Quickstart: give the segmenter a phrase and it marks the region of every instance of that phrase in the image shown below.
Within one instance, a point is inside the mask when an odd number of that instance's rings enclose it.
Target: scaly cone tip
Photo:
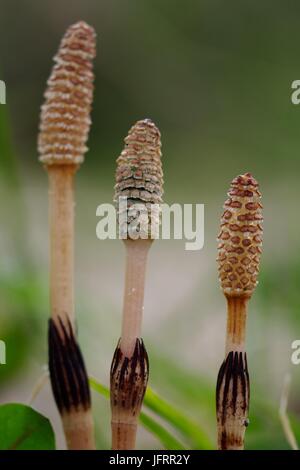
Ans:
[[[93,93],[93,83],[94,77],[92,67],[92,60],[95,56],[95,33],[93,28],[81,20],[68,28],[61,41],[57,54],[54,58],[55,63],[48,81],[45,96],[45,102],[41,109],[40,124],[40,131],[38,139],[38,149],[40,156],[40,161],[48,165],[55,164],[77,164],[81,163],[87,150],[86,143],[91,122],[90,115]]]
[[[228,193],[229,198],[225,201],[224,208],[225,210],[221,219],[221,230],[218,236],[218,252],[219,278],[224,294],[228,296],[251,296],[257,284],[257,279],[259,271],[259,266],[261,254],[262,238],[263,231],[262,224],[263,219],[262,214],[261,195],[259,191],[257,182],[249,172],[245,174],[238,176],[232,181],[230,189]]]

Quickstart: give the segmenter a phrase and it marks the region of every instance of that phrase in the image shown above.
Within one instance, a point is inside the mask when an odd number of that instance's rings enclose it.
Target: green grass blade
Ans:
[[[92,389],[101,395],[108,399],[109,399],[110,395],[109,389],[103,385],[96,379],[95,378],[90,376],[89,378],[89,382]]]
[[[158,438],[163,445],[166,450],[184,450],[185,448],[173,435],[160,424],[147,414],[143,412],[140,415],[140,421],[144,427],[146,429]]]
[[[192,445],[192,448],[199,449],[212,449],[213,446],[207,434],[191,419],[179,410],[162,398],[150,388],[148,386],[144,401],[145,406],[175,427],[181,434],[189,440]]]

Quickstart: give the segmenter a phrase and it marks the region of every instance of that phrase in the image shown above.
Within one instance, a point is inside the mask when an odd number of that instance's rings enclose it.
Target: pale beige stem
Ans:
[[[94,431],[94,427],[91,409],[86,409],[88,410],[72,411],[71,413],[67,413],[63,414],[62,419],[63,426],[68,449],[71,450],[95,450]]]
[[[49,165],[47,168],[49,176],[49,213],[50,235],[50,300],[51,314],[54,321],[59,316],[63,319],[67,317],[74,326],[74,291],[73,293],[74,277],[74,177],[77,167],[76,165],[59,165]]]
[[[126,263],[125,284],[123,308],[123,314],[121,338],[120,347],[124,355],[129,358],[132,356],[137,338],[141,337],[141,327],[144,304],[144,292],[146,265],[148,252],[152,243],[151,239],[141,239],[133,240],[129,239],[124,241],[126,248]]]
[[[227,296],[227,333],[226,338],[225,357],[227,357],[228,353],[232,351],[244,352],[245,350],[246,323],[247,317],[247,313],[248,297],[240,296]]]
[[[114,422],[111,423],[112,435],[112,450],[134,450],[136,445],[137,423],[138,420],[136,418],[136,423]]]
[[[60,322],[62,321],[67,331],[69,322],[71,323],[73,331],[75,331],[74,290],[74,176],[78,166],[74,164],[54,164],[47,166],[49,177],[49,214],[50,236],[50,301],[51,315],[62,341],[65,336]],[[62,413],[62,419],[68,450],[95,449],[94,434],[94,427],[90,408],[79,410],[73,407],[67,411]]]
[[[112,417],[111,421],[112,437],[112,450],[133,450],[135,446],[139,415],[148,379],[148,357],[141,336],[141,328],[144,304],[144,292],[147,257],[152,240],[146,239],[133,240],[129,239],[124,241],[126,248],[126,263],[122,329],[121,338],[114,355],[111,370],[111,385],[110,383]]]

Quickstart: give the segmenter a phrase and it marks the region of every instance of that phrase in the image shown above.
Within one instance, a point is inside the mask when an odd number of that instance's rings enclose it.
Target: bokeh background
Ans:
[[[238,1],[192,0],[175,2],[171,0],[43,0],[0,0],[0,79],[6,80],[8,104],[0,106],[0,196],[1,218],[0,241],[0,338],[7,343],[7,364],[0,366],[0,402],[26,402],[47,361],[48,277],[47,176],[38,160],[36,146],[39,112],[45,86],[61,36],[71,23],[83,19],[94,26],[98,33],[93,121],[86,160],[77,175],[76,210],[76,307],[80,341],[90,373],[107,386],[111,359],[120,331],[124,262],[124,249],[121,241],[99,241],[96,237],[96,209],[99,204],[112,201],[115,164],[129,127],[138,119],[150,116],[162,132],[166,203],[205,203],[205,246],[201,251],[193,252],[184,250],[184,241],[156,241],[151,251],[148,267],[143,332],[151,362],[151,386],[163,397],[193,419],[215,440],[215,380],[223,358],[226,317],[225,302],[218,285],[216,261],[216,237],[223,204],[231,179],[249,170],[260,182],[264,207],[264,246],[259,285],[250,304],[247,344],[252,386],[251,414],[246,443],[248,449],[289,449],[278,416],[279,403],[285,375],[290,372],[292,378],[288,410],[296,433],[300,438],[300,368],[291,364],[291,342],[300,338],[300,240],[299,236],[300,108],[291,103],[291,82],[300,78],[299,47],[299,26],[300,4],[296,1]],[[98,395],[93,395],[98,447],[109,448],[109,404]],[[56,431],[58,448],[64,447],[59,417],[47,384],[33,405],[51,419]],[[160,448],[161,444],[142,428],[138,437],[138,448]]]

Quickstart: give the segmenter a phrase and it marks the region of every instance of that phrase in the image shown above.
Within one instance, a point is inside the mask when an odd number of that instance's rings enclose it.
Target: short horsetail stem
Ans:
[[[125,140],[125,147],[117,161],[115,196],[120,235],[124,240],[126,251],[126,265],[122,328],[121,337],[115,352],[111,368],[112,448],[122,450],[135,448],[137,425],[144,395],[147,387],[149,367],[147,353],[141,335],[141,328],[144,298],[145,273],[148,252],[154,238],[156,237],[160,211],[159,205],[162,195],[163,177],[161,161],[161,147],[160,132],[151,120],[145,119],[136,123],[130,130]]]
[[[94,435],[88,379],[82,356],[76,339],[75,328],[73,283],[74,261],[74,177],[79,165],[83,162],[90,125],[90,113],[93,94],[93,81],[92,60],[95,56],[95,34],[93,28],[83,22],[79,22],[68,28],[61,42],[49,80],[44,103],[41,109],[40,128],[38,143],[40,161],[44,164],[49,176],[49,213],[50,235],[50,295],[51,317],[48,336],[49,352],[49,366],[52,389],[57,406],[61,415],[68,449],[95,449]]]
[[[262,212],[261,197],[256,180],[248,173],[247,173],[235,178],[232,182],[225,205],[221,221],[221,231],[218,237],[219,244],[218,249],[219,278],[223,292],[227,300],[227,326],[225,359],[220,369],[217,382],[216,397],[218,436],[218,449],[223,450],[243,450],[245,430],[248,424],[249,402],[249,378],[245,348],[247,305],[257,284],[262,242]]]

